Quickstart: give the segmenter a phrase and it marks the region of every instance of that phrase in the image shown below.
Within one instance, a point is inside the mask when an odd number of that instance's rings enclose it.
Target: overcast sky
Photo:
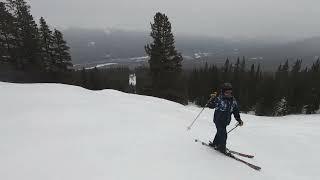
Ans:
[[[37,19],[41,16],[45,17],[48,23],[56,27],[114,28],[144,31],[149,31],[149,24],[157,11],[163,12],[168,15],[173,27],[174,33],[181,33],[211,36],[220,36],[228,38],[237,37],[280,37],[301,38],[315,36],[320,36],[320,0],[27,0],[32,7],[32,13]]]

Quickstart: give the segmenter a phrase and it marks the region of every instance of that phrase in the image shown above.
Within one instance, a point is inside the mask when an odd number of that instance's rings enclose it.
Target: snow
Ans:
[[[129,58],[129,60],[139,62],[144,62],[148,60],[149,58],[149,56],[143,56],[141,57],[135,57]]]
[[[203,57],[207,57],[210,56],[211,53],[197,52],[199,53],[194,53],[194,57],[195,59],[199,59]]]
[[[88,42],[88,47],[94,47],[96,44],[96,42],[91,41],[93,42]]]
[[[104,58],[108,59],[111,58],[111,54],[105,54]]]
[[[103,63],[105,64],[100,64],[92,67],[84,68],[88,70],[90,69],[99,68],[101,68],[107,66],[117,65],[119,63]]]
[[[194,60],[194,58],[190,56],[184,55],[183,54],[183,59],[186,60]]]
[[[281,180],[285,179],[296,180],[311,180],[320,179],[318,151],[320,151],[319,138],[320,115],[293,115],[282,117],[259,117],[252,115],[241,114],[245,124],[242,128],[238,128],[229,135],[228,146],[232,149],[256,155],[254,159],[249,161],[262,167],[260,172],[254,170],[241,163],[226,157],[209,148],[194,142],[194,137],[206,141],[214,137],[215,129],[212,123],[213,110],[206,109],[195,124],[191,131],[186,131],[187,127],[202,109],[194,106],[185,106],[157,98],[123,93],[115,90],[91,91],[79,87],[57,84],[13,84],[0,82],[0,116],[0,180],[7,180],[111,180],[161,180],[165,179],[180,180],[210,180],[214,179],[233,180],[237,179],[254,180]],[[228,128],[232,128],[234,121]]]
[[[105,35],[107,35],[107,36],[111,34],[112,33],[112,29],[110,28],[105,28],[104,31]]]
[[[250,58],[250,60],[263,60],[265,58],[261,57],[254,57]]]

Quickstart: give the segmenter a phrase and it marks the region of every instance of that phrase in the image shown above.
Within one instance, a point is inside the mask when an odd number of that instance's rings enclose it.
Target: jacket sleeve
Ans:
[[[234,108],[232,114],[233,112],[234,117],[238,122],[242,120],[241,119],[239,111],[239,107],[236,101],[234,101],[235,103]]]
[[[209,109],[214,109],[216,107],[217,97],[213,98],[212,98],[207,105],[207,107],[211,108]]]

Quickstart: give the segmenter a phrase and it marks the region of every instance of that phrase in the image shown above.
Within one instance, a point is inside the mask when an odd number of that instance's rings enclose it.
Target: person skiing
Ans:
[[[227,154],[226,142],[227,140],[227,132],[226,127],[230,124],[231,118],[231,114],[233,114],[235,119],[239,122],[239,126],[243,126],[243,122],[240,117],[238,105],[236,99],[233,97],[232,92],[232,85],[229,83],[226,83],[222,84],[221,89],[219,96],[216,96],[216,93],[213,95],[207,106],[212,109],[215,109],[213,121],[216,127],[217,131],[215,137],[213,141],[208,144],[213,147],[217,150],[225,154]]]

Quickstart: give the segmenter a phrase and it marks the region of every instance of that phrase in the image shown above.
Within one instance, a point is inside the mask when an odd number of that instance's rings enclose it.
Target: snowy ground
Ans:
[[[7,180],[166,180],[211,180],[215,179],[228,180],[286,180],[313,180],[320,179],[319,164],[320,140],[320,115],[299,115],[280,118],[260,117],[242,114],[242,118],[245,122],[245,126],[234,131],[230,136],[228,146],[232,149],[256,155],[250,162],[263,167],[260,172],[254,170],[193,141],[195,137],[206,141],[214,136],[215,131],[212,121],[212,110],[206,109],[191,131],[186,131],[187,127],[201,109],[193,106],[184,106],[156,98],[127,94],[112,90],[96,91],[89,91],[78,87],[53,84],[37,84],[29,85],[0,83],[0,180]]]

